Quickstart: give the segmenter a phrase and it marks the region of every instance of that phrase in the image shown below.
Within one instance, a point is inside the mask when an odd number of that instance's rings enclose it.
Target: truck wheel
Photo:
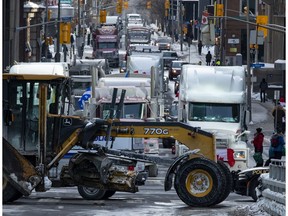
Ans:
[[[13,187],[11,183],[9,183],[7,179],[3,177],[2,191],[3,195],[3,203],[12,202],[22,197],[23,195],[23,194]]]
[[[153,165],[150,165],[148,169],[148,173],[149,177],[157,177],[158,175],[158,168],[156,164],[151,164]]]
[[[113,196],[116,192],[116,191],[111,190],[107,190],[104,195],[102,199],[107,199]]]
[[[253,199],[255,202],[256,202],[258,198],[256,193],[256,189],[259,184],[259,182],[257,178],[253,178],[255,179],[251,180],[249,188],[249,194]]]
[[[217,163],[220,167],[224,173],[224,178],[226,178],[226,184],[224,188],[224,190],[221,195],[219,199],[217,204],[223,201],[228,197],[230,193],[233,189],[233,180],[232,175],[229,169],[225,164],[223,161],[219,160],[218,159]]]
[[[220,167],[215,162],[205,158],[196,158],[189,160],[180,166],[176,174],[174,183],[174,187],[180,199],[185,203],[190,206],[201,207],[205,207],[217,204],[220,196],[223,192],[226,179],[222,176],[224,175]]]
[[[106,190],[90,187],[80,186],[78,186],[78,187],[78,191],[81,196],[85,199],[90,200],[99,200],[104,199],[104,198],[106,191]]]

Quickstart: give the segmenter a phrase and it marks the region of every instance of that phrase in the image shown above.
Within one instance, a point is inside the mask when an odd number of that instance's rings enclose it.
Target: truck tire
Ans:
[[[258,198],[256,193],[256,189],[259,184],[258,178],[253,178],[255,179],[251,180],[249,188],[249,194],[255,202],[256,202]]]
[[[157,177],[158,175],[158,168],[156,164],[153,164],[149,166],[148,169],[148,176],[151,177]]]
[[[102,199],[107,199],[113,196],[116,192],[116,191],[111,190],[107,190],[104,195]]]
[[[23,194],[13,187],[11,183],[9,183],[7,179],[3,177],[2,189],[3,197],[3,203],[13,202],[14,201],[22,197],[23,195]]]
[[[104,199],[105,193],[106,195],[106,190],[95,188],[82,186],[78,186],[78,191],[79,193],[84,199],[89,200],[99,200]]]
[[[224,173],[226,180],[226,184],[222,193],[219,199],[217,204],[223,201],[228,197],[230,193],[233,189],[233,180],[232,175],[229,169],[225,164],[223,161],[219,160],[218,159],[217,163],[220,167]]]
[[[219,198],[223,192],[225,185],[226,178],[225,178],[221,168],[214,161],[204,158],[194,158],[182,164],[175,175],[174,187],[180,199],[185,203],[190,206],[199,207],[205,207],[214,205],[219,203]]]

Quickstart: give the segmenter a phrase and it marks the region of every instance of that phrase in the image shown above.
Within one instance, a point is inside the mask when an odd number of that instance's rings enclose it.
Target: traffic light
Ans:
[[[224,14],[224,9],[223,11],[224,5],[222,4],[216,4],[216,16],[223,16]]]
[[[47,13],[47,21],[50,21],[52,13],[52,10],[48,10]]]
[[[149,0],[148,2],[147,0],[146,7],[147,9],[151,9],[151,0]]]
[[[63,44],[70,44],[70,39],[71,25],[70,23],[62,22],[60,24],[60,43]]]
[[[165,0],[165,9],[169,9],[170,7],[170,1],[169,0]]]
[[[122,12],[122,0],[117,0],[116,7],[116,12],[119,14],[123,13]]]
[[[107,11],[105,10],[100,10],[100,23],[106,23],[106,19]]]
[[[124,1],[124,9],[128,9],[129,5],[128,6],[128,1]]]

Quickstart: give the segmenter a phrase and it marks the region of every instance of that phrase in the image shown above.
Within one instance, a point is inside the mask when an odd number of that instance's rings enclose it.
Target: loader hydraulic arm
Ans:
[[[175,139],[185,145],[190,149],[199,149],[201,154],[210,159],[216,162],[216,155],[215,138],[213,134],[204,131],[199,129],[180,122],[142,122],[126,121],[117,120],[112,122],[111,137],[122,137],[145,138],[167,138],[171,137]],[[97,135],[101,135],[106,136],[107,132],[104,127],[100,127],[104,129],[99,130],[98,126]],[[95,125],[99,125],[96,120]]]

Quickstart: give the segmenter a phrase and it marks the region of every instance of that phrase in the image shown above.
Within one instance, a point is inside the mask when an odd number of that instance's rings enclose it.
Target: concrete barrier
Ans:
[[[280,160],[272,159],[268,169],[270,169],[269,173],[263,174],[261,176],[261,181],[262,183],[260,188],[262,196],[259,200],[264,200],[263,205],[262,204],[263,210],[264,210],[273,216],[282,216],[286,215],[285,200],[286,202],[286,182],[285,184],[286,178],[286,174],[285,176],[286,170],[286,160]]]

